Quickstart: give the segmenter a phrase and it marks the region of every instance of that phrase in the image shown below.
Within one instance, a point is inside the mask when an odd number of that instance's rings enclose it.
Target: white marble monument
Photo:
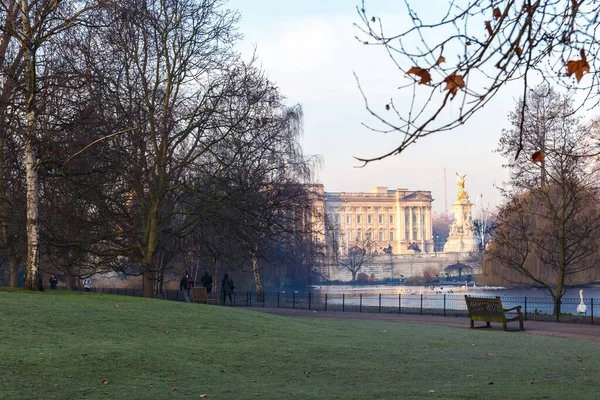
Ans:
[[[472,203],[469,200],[468,194],[465,190],[465,175],[460,176],[457,172],[458,186],[459,189],[457,199],[453,204],[454,216],[454,220],[450,227],[449,237],[444,246],[444,252],[478,252],[480,245],[480,239],[475,233],[475,228],[473,224],[471,210]]]

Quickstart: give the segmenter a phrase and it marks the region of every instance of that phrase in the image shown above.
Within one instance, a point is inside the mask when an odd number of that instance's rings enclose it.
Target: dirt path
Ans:
[[[290,317],[322,318],[343,319],[370,320],[406,323],[437,325],[470,329],[469,319],[464,317],[449,317],[424,315],[396,314],[359,313],[351,312],[312,311],[304,310],[273,308],[251,308],[251,310]],[[568,323],[545,322],[535,321],[525,321],[525,334],[573,338],[600,342],[600,325],[591,325]],[[518,324],[514,322],[508,325],[509,329],[515,329],[513,332],[517,333]],[[501,330],[503,329],[501,324],[492,323],[492,330]]]

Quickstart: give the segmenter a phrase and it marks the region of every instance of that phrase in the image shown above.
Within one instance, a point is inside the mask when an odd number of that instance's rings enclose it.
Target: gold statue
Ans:
[[[466,174],[461,176],[457,172],[456,175],[458,182],[458,186],[459,190],[458,192],[457,201],[468,201],[468,194],[465,190],[465,180]]]

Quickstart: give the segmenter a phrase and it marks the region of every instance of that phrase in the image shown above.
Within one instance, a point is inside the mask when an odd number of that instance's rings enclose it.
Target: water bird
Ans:
[[[583,290],[580,290],[580,303],[577,308],[578,315],[585,314],[587,310],[587,306],[584,303],[583,294]]]

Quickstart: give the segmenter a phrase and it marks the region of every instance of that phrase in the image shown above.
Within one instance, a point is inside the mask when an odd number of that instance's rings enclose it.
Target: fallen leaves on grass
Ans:
[[[198,397],[202,398],[206,398],[207,396],[207,394],[200,394],[200,396]]]
[[[107,385],[109,383],[108,380],[104,379],[103,381],[102,379],[102,384],[105,385]]]

